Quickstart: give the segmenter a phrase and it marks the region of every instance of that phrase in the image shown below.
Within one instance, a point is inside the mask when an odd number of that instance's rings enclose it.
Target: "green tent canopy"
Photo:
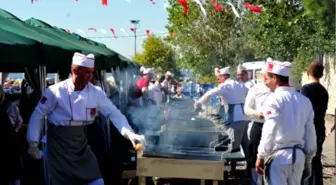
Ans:
[[[42,65],[46,65],[48,66],[54,64],[63,64],[63,62],[68,63],[70,62],[74,52],[79,50],[74,47],[63,42],[59,42],[59,38],[53,37],[42,31],[28,25],[13,15],[6,11],[0,8],[0,28],[6,31],[11,32],[23,37],[37,41],[41,43],[39,56],[41,60],[37,62]],[[28,51],[20,53],[20,55],[29,55]]]
[[[0,54],[1,58],[0,62],[1,66],[0,71],[3,72],[23,72],[25,67],[34,67],[38,66],[39,56],[38,49],[41,45],[37,41],[27,38],[21,36],[11,32],[6,31],[0,28]]]
[[[79,40],[87,43],[93,46],[98,47],[103,50],[107,51],[112,52],[115,54],[114,57],[108,58],[108,61],[107,59],[106,63],[109,67],[105,69],[107,69],[113,67],[120,66],[123,61],[120,60],[118,56],[118,53],[115,52],[106,47],[105,45],[94,41],[83,37],[75,33],[71,33],[72,36]],[[63,29],[59,28],[58,29],[65,31],[63,32],[67,32]]]
[[[102,47],[92,45],[84,41],[79,40],[75,37],[65,31],[61,30],[46,23],[40,20],[33,18],[28,19],[24,22],[39,29],[55,37],[61,38],[62,42],[64,42],[74,46],[84,54],[88,54],[91,53],[95,55],[96,61],[96,68],[99,69],[105,68],[109,66],[106,61],[110,59],[108,58],[113,58],[116,54],[112,51],[107,50],[100,48]]]
[[[118,58],[117,58],[120,62],[119,61],[119,66],[126,67],[138,67],[138,68],[140,67],[137,63],[133,62],[120,54],[116,52],[115,52],[118,56]],[[72,33],[72,35],[76,36],[78,39],[87,41],[89,43],[100,46],[101,47],[103,47],[107,49],[107,50],[111,50],[107,48],[106,45],[100,43],[83,37],[75,33]],[[66,32],[65,29],[64,31]]]

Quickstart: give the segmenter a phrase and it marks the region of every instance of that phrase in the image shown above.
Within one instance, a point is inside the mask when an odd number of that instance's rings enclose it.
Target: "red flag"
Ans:
[[[224,7],[223,5],[218,5],[218,4],[214,7],[216,11],[221,11],[225,8]]]
[[[116,38],[114,29],[112,27],[110,30],[115,38]]]
[[[134,28],[130,28],[130,30],[134,33],[135,33],[135,29]]]
[[[97,32],[95,28],[90,28],[87,30],[93,30],[93,31]]]
[[[244,2],[243,5],[244,6],[251,11],[255,13],[260,14],[263,8],[262,6],[254,5],[247,3],[249,2]]]
[[[107,0],[102,0],[102,5],[108,6],[107,5]]]
[[[188,7],[187,0],[177,0],[180,5],[183,6],[184,10],[184,15],[187,15],[188,11]]]
[[[219,4],[218,5],[216,0],[212,0],[212,5],[213,5],[215,10],[218,11],[222,11],[224,8],[224,6]]]
[[[150,30],[147,29],[146,31],[146,35],[149,36],[150,34]]]

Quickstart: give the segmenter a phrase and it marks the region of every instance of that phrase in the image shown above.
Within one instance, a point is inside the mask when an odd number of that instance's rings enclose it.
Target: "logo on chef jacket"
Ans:
[[[47,100],[47,98],[46,97],[42,97],[40,101],[42,104],[45,104]]]
[[[96,111],[97,112],[96,108],[91,108],[90,110],[90,114],[93,119],[96,115]]]

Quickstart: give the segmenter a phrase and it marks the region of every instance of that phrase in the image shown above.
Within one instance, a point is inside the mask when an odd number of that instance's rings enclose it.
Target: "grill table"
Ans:
[[[194,148],[190,147],[186,148],[168,148],[167,146],[166,150],[158,149],[155,151],[151,151],[141,154],[140,152],[138,155],[137,164],[137,168],[136,173],[139,179],[139,185],[146,185],[146,177],[176,178],[185,179],[197,179],[201,180],[201,185],[205,185],[205,180],[212,180],[214,185],[217,185],[219,181],[224,181],[228,178],[224,176],[224,171],[230,171],[230,166],[224,166],[225,160],[222,160],[222,152],[214,152],[210,149],[204,148]]]

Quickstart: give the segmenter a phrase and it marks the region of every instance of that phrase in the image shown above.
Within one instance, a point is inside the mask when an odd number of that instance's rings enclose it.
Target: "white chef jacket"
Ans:
[[[211,97],[216,96],[220,96],[223,101],[228,104],[244,104],[246,95],[247,95],[248,90],[245,86],[245,85],[235,80],[229,79],[228,79],[223,83],[219,84],[218,87],[217,87],[206,92],[196,103],[201,104],[203,104],[207,102]],[[234,109],[233,122],[237,121],[248,120],[248,117],[244,114],[243,109],[240,105],[236,105],[235,107],[234,105]]]
[[[105,93],[99,88],[90,83],[88,83],[82,91],[74,91],[74,85],[71,79],[66,79],[47,88],[42,98],[39,102],[31,116],[27,133],[27,141],[39,142],[41,131],[43,127],[44,117],[47,116],[50,123],[57,126],[75,126],[92,123],[97,115],[98,111],[103,115],[109,118],[123,136],[127,132],[132,130],[125,117],[112,103],[107,97]]]
[[[160,88],[160,86],[159,82],[154,82],[156,83],[150,83],[148,89],[149,98],[155,101],[156,104],[161,104],[163,99],[163,94]]]
[[[314,114],[310,100],[303,95],[297,92],[294,87],[278,87],[267,99],[265,106],[263,108],[263,113],[265,120],[262,131],[262,136],[258,150],[258,158],[264,158],[271,154],[271,152],[284,147],[292,147],[298,144],[302,146],[307,157],[311,158],[315,156],[316,150],[316,136],[314,124],[313,125]],[[281,156],[280,160],[282,164],[292,164],[292,149],[287,149],[285,150],[281,150],[275,153],[275,156]],[[301,152],[296,152],[296,159],[304,159],[305,155]]]
[[[255,86],[254,82],[250,80],[249,80],[244,83],[248,90],[249,88],[249,90],[254,86]]]
[[[251,118],[251,120],[256,122],[263,123],[264,121],[264,119],[258,119],[258,115],[263,112],[262,107],[264,104],[266,99],[271,93],[270,89],[263,83],[259,83],[252,87],[248,92],[245,102],[244,106],[244,110],[245,114]]]

